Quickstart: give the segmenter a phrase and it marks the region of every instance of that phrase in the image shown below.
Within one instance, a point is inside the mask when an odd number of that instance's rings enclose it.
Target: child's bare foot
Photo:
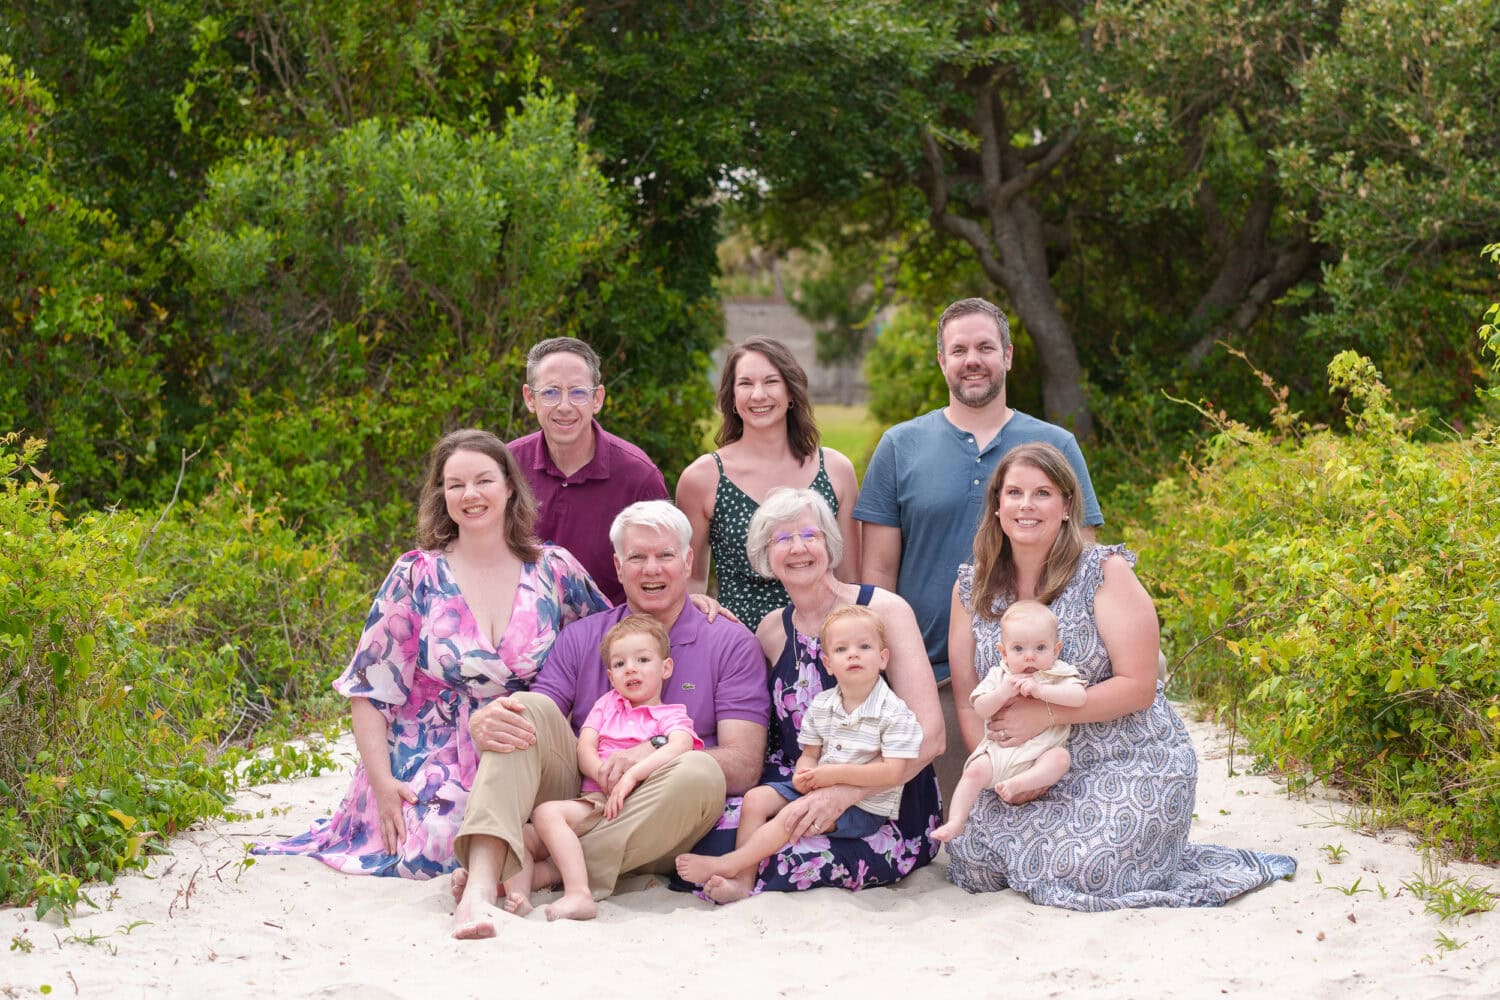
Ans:
[[[704,894],[717,904],[726,904],[742,900],[750,896],[754,887],[750,876],[735,878],[718,875],[713,875],[703,885]]]
[[[679,854],[675,862],[676,869],[682,880],[702,886],[715,876],[722,876],[733,873],[725,873],[722,868],[722,859],[718,857],[689,854]]]
[[[1027,780],[1027,773],[1022,774],[1000,783],[994,787],[995,793],[1005,802],[1009,804],[1020,804],[1016,801],[1025,802],[1037,797],[1052,786],[1055,782],[1047,781],[1038,783],[1034,780]]]
[[[585,893],[577,896],[566,894],[544,909],[548,922],[560,919],[587,920],[595,918],[597,914],[597,905],[590,894]]]
[[[931,834],[932,839],[943,843],[947,843],[963,832],[967,822],[965,818],[952,819],[933,830]]]
[[[516,890],[507,892],[501,905],[504,911],[519,917],[524,917],[532,911],[533,907],[530,901],[529,894]]]
[[[454,914],[453,937],[462,940],[469,940],[489,938],[496,936],[495,924],[489,914],[493,901],[493,896],[488,901],[482,898],[471,898],[472,894],[467,894],[459,902]]]
[[[454,871],[450,883],[450,889],[453,901],[457,905],[461,900],[468,881],[468,871],[462,867]]]

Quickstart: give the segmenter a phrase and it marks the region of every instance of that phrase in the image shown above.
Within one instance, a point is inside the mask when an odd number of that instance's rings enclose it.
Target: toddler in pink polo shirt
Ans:
[[[536,806],[525,832],[526,859],[520,872],[506,883],[506,909],[522,915],[529,910],[531,886],[563,883],[563,896],[546,908],[547,919],[592,919],[598,911],[590,890],[580,836],[618,815],[627,797],[656,770],[688,751],[704,747],[683,705],[661,703],[663,684],[673,671],[668,632],[655,618],[632,614],[607,631],[600,646],[612,688],[597,699],[579,732],[578,765],[583,778],[581,798],[546,802]],[[601,782],[608,783],[605,762],[620,752],[647,748],[648,753],[615,777],[607,792]]]

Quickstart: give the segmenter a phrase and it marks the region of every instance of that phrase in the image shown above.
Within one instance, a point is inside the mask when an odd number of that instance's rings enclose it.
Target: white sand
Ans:
[[[191,831],[143,873],[91,891],[102,910],[83,910],[68,927],[15,909],[0,911],[0,996],[50,996],[337,997],[597,997],[921,996],[938,989],[957,998],[1002,995],[1373,997],[1495,996],[1500,990],[1500,914],[1491,912],[1441,924],[1401,883],[1452,876],[1500,886],[1494,868],[1454,864],[1434,873],[1402,834],[1368,834],[1348,824],[1347,810],[1323,796],[1294,799],[1267,777],[1228,775],[1224,736],[1210,725],[1189,723],[1201,760],[1194,840],[1289,853],[1300,862],[1297,877],[1236,900],[1225,908],[1084,914],[1037,907],[1015,892],[968,896],[944,879],[945,857],[892,889],[769,894],[720,909],[646,879],[630,880],[591,923],[547,923],[539,909],[525,920],[502,916],[500,938],[483,942],[451,941],[449,883],[347,877],[305,858],[263,858],[241,871],[245,840],[297,832],[336,803],[347,773],[259,789],[240,798],[240,809],[265,810],[268,817]],[[33,944],[31,952],[6,949],[17,936]],[[1441,932],[1462,947],[1443,951],[1435,941]],[[1323,845],[1341,846],[1347,853],[1335,864]]]

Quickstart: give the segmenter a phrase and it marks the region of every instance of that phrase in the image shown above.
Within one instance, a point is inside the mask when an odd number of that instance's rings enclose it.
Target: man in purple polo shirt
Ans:
[[[607,597],[618,606],[624,599],[608,539],[608,528],[616,514],[633,502],[668,498],[662,474],[647,455],[635,445],[604,430],[595,418],[605,400],[598,357],[588,344],[571,336],[542,340],[529,350],[523,396],[527,408],[536,416],[541,429],[507,444],[519,463],[539,506],[535,529],[539,538],[565,547],[581,562]]]
[[[706,749],[686,753],[660,768],[630,794],[619,816],[580,834],[591,885],[597,898],[611,893],[621,873],[643,871],[671,874],[675,855],[691,848],[719,820],[727,793],[738,795],[758,782],[764,758],[769,703],[765,661],[758,642],[744,626],[721,615],[711,622],[688,599],[692,531],[685,515],[666,500],[635,503],[621,511],[608,531],[627,604],[574,622],[561,631],[530,691],[500,698],[471,714],[470,729],[481,759],[454,850],[467,875],[455,875],[455,937],[492,937],[497,930],[490,915],[499,883],[519,871],[524,825],[536,803],[579,795],[576,729],[609,683],[599,648],[604,632],[629,614],[650,615],[669,629],[674,670],[662,692],[663,702],[684,704]],[[653,750],[649,742],[611,756],[601,770],[600,783],[607,793],[626,770]]]

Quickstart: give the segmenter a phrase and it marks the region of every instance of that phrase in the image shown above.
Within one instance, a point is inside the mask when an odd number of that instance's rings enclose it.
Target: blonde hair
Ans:
[[[1012,547],[996,514],[1006,476],[1012,468],[1021,465],[1036,468],[1064,495],[1066,518],[1044,562],[1037,588],[1036,600],[1049,605],[1061,594],[1071,580],[1086,546],[1080,527],[1083,516],[1083,505],[1077,476],[1064,455],[1054,446],[1043,443],[1031,443],[1015,447],[1003,457],[989,481],[984,510],[973,548],[974,583],[972,608],[977,616],[995,621],[994,603],[1000,599],[1014,599],[1017,574]]]
[[[647,635],[656,642],[661,657],[666,660],[670,655],[670,640],[668,632],[660,622],[650,616],[637,614],[626,617],[606,631],[600,645],[600,653],[607,667],[610,659],[610,651],[614,643],[632,635]]]
[[[880,650],[888,649],[888,645],[883,621],[869,606],[859,605],[844,605],[835,609],[825,618],[819,633],[820,648],[828,646],[828,635],[833,625],[845,620],[852,619],[874,626]]]
[[[1016,624],[1027,621],[1045,623],[1049,628],[1054,641],[1058,638],[1058,621],[1056,616],[1046,605],[1034,600],[1023,600],[1011,604],[1000,617],[1000,625],[1002,640],[1005,638],[1007,623]]]

